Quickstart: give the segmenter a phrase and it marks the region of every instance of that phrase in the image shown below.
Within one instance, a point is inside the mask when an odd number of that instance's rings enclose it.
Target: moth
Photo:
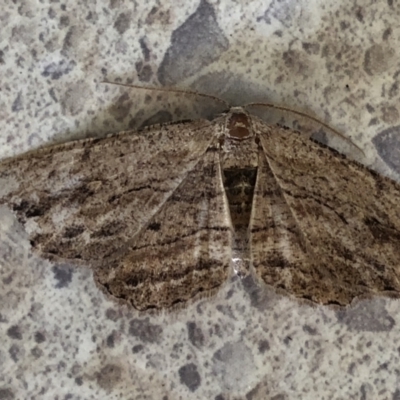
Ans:
[[[234,273],[244,276],[252,273],[261,282],[281,293],[318,304],[346,306],[356,298],[377,295],[400,296],[400,185],[293,130],[267,124],[240,107],[235,107],[211,121],[201,120],[154,126],[140,132],[124,132],[99,139],[80,140],[31,152],[0,163],[0,203],[10,208],[27,231],[34,251],[49,260],[87,266],[93,269],[95,280],[104,292],[140,310],[167,309],[214,292]]]

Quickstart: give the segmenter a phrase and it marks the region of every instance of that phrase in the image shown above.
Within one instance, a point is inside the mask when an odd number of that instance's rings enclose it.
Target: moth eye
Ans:
[[[140,281],[137,277],[130,277],[126,282],[127,285],[133,287],[135,287],[139,285]]]

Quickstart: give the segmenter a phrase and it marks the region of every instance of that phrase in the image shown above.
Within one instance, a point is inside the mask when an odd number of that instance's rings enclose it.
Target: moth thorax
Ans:
[[[231,169],[235,169],[258,168],[258,146],[255,141],[253,136],[246,140],[242,140],[238,141],[226,136],[223,143],[221,150],[221,155],[222,169],[224,170]]]

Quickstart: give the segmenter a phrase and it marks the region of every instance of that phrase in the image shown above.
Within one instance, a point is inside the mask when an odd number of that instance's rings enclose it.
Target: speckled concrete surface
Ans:
[[[393,1],[266,1],[202,1],[141,4],[122,0],[89,2],[5,1],[0,13],[0,157],[5,158],[43,145],[89,136],[97,136],[150,123],[215,114],[222,105],[190,96],[133,90],[101,83],[105,80],[190,88],[220,97],[236,105],[260,100],[284,105],[313,114],[342,132],[366,152],[361,161],[394,178],[400,177],[399,65],[400,7]],[[347,310],[308,307],[267,291],[251,281],[234,279],[215,298],[202,300],[170,315],[144,315],[112,303],[95,287],[90,270],[45,262],[31,254],[24,230],[4,208],[0,215],[0,399],[252,399],[400,399],[399,361],[400,357],[400,302],[387,299],[362,300]],[[324,136],[333,146],[336,138]]]

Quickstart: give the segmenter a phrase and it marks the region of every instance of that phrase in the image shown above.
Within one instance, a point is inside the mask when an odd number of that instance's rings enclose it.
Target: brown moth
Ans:
[[[124,132],[101,139],[80,140],[35,151],[0,164],[0,204],[7,205],[25,226],[34,250],[46,259],[88,266],[93,269],[96,281],[104,291],[140,310],[168,308],[216,291],[234,271],[242,275],[253,274],[267,285],[292,296],[320,304],[348,305],[354,298],[375,295],[400,296],[400,185],[291,130],[269,125],[240,108],[232,109],[211,121],[202,120],[151,127],[143,132]]]

